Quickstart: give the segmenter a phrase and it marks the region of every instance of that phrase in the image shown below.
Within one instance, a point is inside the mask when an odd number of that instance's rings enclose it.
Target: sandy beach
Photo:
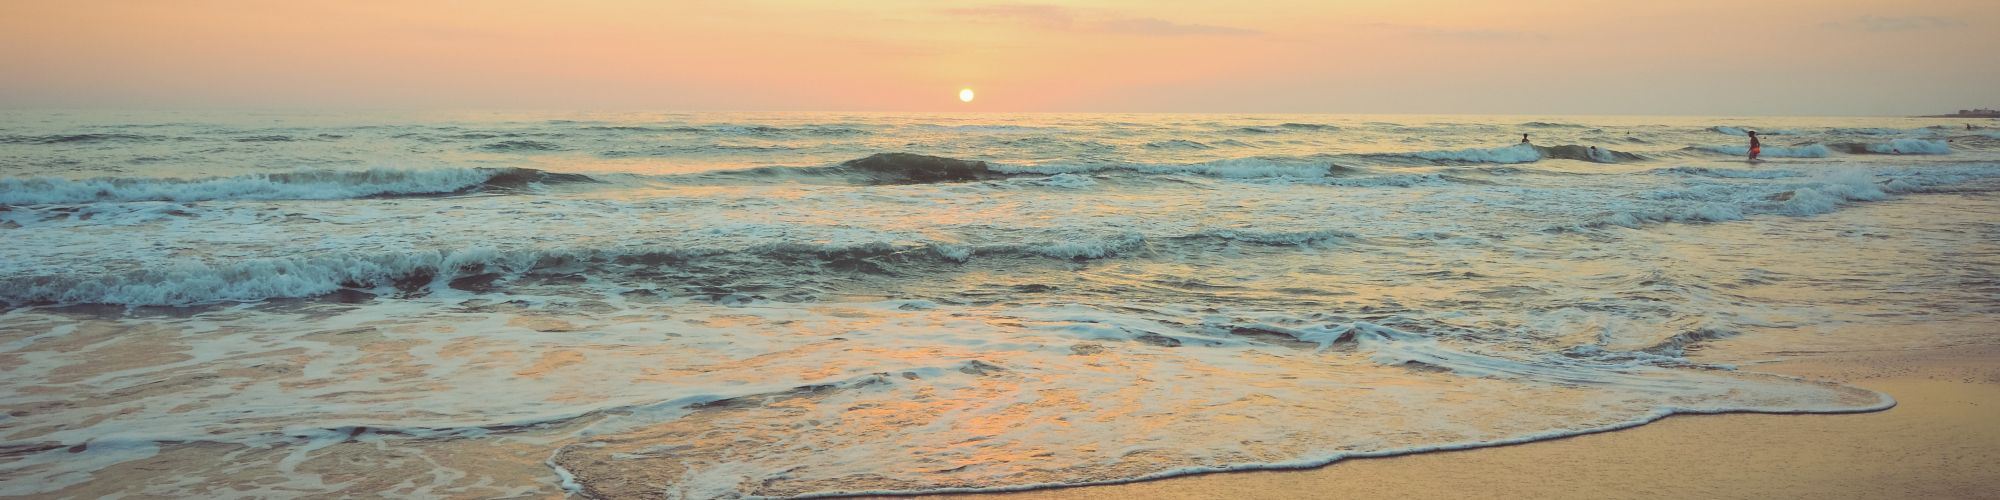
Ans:
[[[1840,415],[1789,415],[1743,414],[1674,416],[1639,428],[1517,445],[1346,461],[1310,470],[1207,474],[1128,484],[1046,490],[1011,494],[935,496],[931,498],[1363,498],[2000,498],[2000,424],[2000,347],[1982,346],[1823,354],[1755,366],[1755,370],[1840,382],[1887,393],[1898,399],[1897,407],[1882,412]]]

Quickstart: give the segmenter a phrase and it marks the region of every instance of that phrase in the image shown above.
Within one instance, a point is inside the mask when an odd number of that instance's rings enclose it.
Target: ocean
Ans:
[[[1758,372],[1756,364],[1802,351],[1989,342],[1990,331],[1923,328],[1941,322],[1989,322],[2000,309],[2000,139],[1992,121],[1903,118],[1550,117],[1349,115],[662,113],[0,113],[0,493],[0,495],[618,497],[710,498],[1002,490],[1129,481],[1211,471],[1310,467],[1341,459],[1521,442],[1631,427],[1677,413],[1837,413],[1887,409],[1895,401],[1867,389]],[[1742,162],[1752,129],[1762,134],[1764,163]]]

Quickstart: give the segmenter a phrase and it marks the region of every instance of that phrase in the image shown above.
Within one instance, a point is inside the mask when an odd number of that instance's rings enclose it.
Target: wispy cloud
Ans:
[[[1255,35],[1261,32],[1254,30],[1222,26],[1178,23],[1152,18],[1123,18],[1100,22],[1095,26],[1100,30],[1109,32],[1157,36],[1178,36],[1201,35],[1232,36]]]
[[[1897,32],[1957,28],[1967,26],[1963,20],[1932,16],[1904,16],[1896,17],[1867,15],[1844,21],[1832,21],[1821,24],[1823,28],[1850,30],[1855,29],[1871,32]]]
[[[1366,23],[1359,27],[1399,32],[1413,36],[1442,39],[1491,42],[1504,41],[1544,41],[1549,39],[1549,35],[1539,32],[1485,29],[1460,29],[1385,23]]]
[[[1087,32],[1146,36],[1244,36],[1261,34],[1256,30],[1214,25],[1181,23],[1154,18],[1121,16],[1095,12],[1088,12],[1061,6],[1037,4],[1000,4],[984,6],[944,9],[946,15],[1015,23],[1039,29],[1062,31]]]
[[[945,9],[943,12],[950,15],[1020,23],[1044,29],[1067,29],[1073,25],[1074,15],[1071,9],[1065,7],[1050,5],[1018,4],[1007,4]]]

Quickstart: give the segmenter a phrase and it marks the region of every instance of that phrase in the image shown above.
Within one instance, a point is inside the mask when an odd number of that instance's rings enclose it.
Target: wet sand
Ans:
[[[1344,461],[1310,470],[1207,474],[1128,484],[1058,489],[1007,494],[932,496],[959,500],[974,497],[1016,500],[1047,498],[1925,498],[2000,498],[2000,346],[1959,346],[1933,349],[1818,354],[1743,368],[1834,381],[1888,393],[1898,400],[1898,406],[1882,412],[1839,415],[1789,415],[1743,414],[1674,416],[1639,428],[1517,445]]]

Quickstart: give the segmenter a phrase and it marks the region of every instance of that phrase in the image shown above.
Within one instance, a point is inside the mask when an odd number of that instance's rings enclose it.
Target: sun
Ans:
[[[969,103],[974,99],[975,95],[973,90],[969,88],[964,88],[958,92],[958,96],[961,101]]]

